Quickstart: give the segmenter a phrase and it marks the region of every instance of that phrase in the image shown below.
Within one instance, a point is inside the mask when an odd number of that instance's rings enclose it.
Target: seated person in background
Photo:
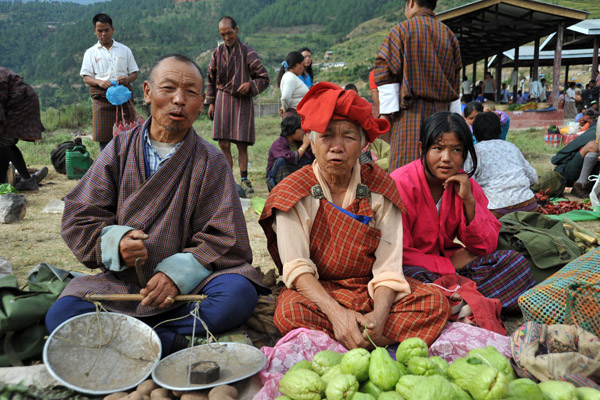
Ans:
[[[586,111],[584,116],[579,119],[579,129],[578,133],[582,133],[588,130],[592,124],[595,124],[597,119],[592,109]]]
[[[174,297],[180,294],[204,294],[208,296],[200,305],[200,316],[210,331],[215,334],[236,328],[252,316],[259,292],[266,292],[258,273],[252,265],[252,254],[244,218],[231,169],[220,151],[196,134],[192,126],[204,103],[204,81],[201,70],[193,61],[182,55],[170,55],[159,59],[151,68],[148,80],[143,83],[144,100],[151,106],[151,116],[146,123],[114,137],[75,188],[66,196],[61,235],[80,262],[92,269],[100,268],[102,272],[72,279],[46,315],[46,325],[50,333],[63,322],[77,315],[97,311],[94,303],[85,300],[86,294],[142,294],[143,301],[107,301],[102,304],[108,310],[134,316],[152,327],[165,321],[155,329],[162,343],[163,356],[187,347],[195,320],[190,314],[196,304],[175,302]],[[203,324],[197,323],[195,335],[206,335]],[[143,263],[138,270],[137,259]]]
[[[464,108],[463,112],[463,116],[468,125],[471,132],[473,132],[473,128],[472,126],[475,119],[478,114],[483,112],[483,105],[479,102],[475,101],[467,104]],[[476,143],[476,139],[472,134],[473,143]]]
[[[574,117],[575,122],[579,122],[581,118],[585,115],[586,110],[585,106],[580,106],[578,110],[578,114],[576,114],[575,119]]]
[[[283,335],[299,327],[324,331],[347,348],[372,347],[367,335],[379,346],[398,342],[410,337],[419,337],[429,344],[437,338],[448,318],[449,304],[440,291],[403,275],[402,260],[402,204],[393,181],[382,169],[373,164],[359,164],[358,160],[362,147],[390,129],[388,120],[372,118],[371,104],[352,91],[345,91],[330,82],[322,82],[313,86],[298,106],[303,129],[311,132],[311,145],[317,161],[293,174],[276,186],[269,196],[259,221],[267,237],[268,248],[280,272],[285,285],[277,299],[274,322]]]
[[[590,128],[560,150],[552,157],[551,162],[556,166],[554,170],[560,173],[566,179],[566,186],[572,187],[571,194],[577,197],[584,198],[588,197],[592,189],[594,182],[588,180],[589,176],[597,173],[598,156],[600,155],[596,139],[598,126],[595,122]]]
[[[10,161],[18,171],[22,179],[16,183],[11,181],[17,191],[38,191],[38,184],[47,176],[48,170],[45,166],[34,174],[30,174],[20,149],[16,146],[19,140],[33,141],[42,140],[42,133],[45,129],[41,122],[38,96],[32,86],[24,82],[23,77],[8,69],[0,67],[0,185],[9,181],[7,175]]]
[[[478,114],[484,111],[482,104],[478,102],[474,101],[467,104],[464,108],[463,112],[463,116],[469,127],[472,132],[472,127],[474,119],[475,119]]]
[[[304,166],[312,163],[314,156],[310,148],[310,141],[307,133],[304,133],[301,128],[301,122],[299,116],[284,117],[281,123],[281,134],[273,143],[269,151],[266,171],[268,191],[270,191],[282,180],[286,177]]]
[[[487,208],[488,202],[481,187],[470,176],[477,168],[478,160],[467,124],[460,115],[445,111],[433,114],[423,124],[420,131],[421,158],[410,163],[392,172],[391,176],[396,183],[405,207],[403,214],[403,262],[405,275],[426,282],[433,282],[442,275],[459,274],[474,281],[479,291],[486,297],[500,299],[504,312],[518,309],[517,300],[520,295],[535,284],[528,261],[517,251],[496,251],[500,227],[500,223]],[[472,158],[472,169],[465,173],[462,166],[468,154]]]
[[[368,144],[363,150],[359,158],[359,162],[362,163],[374,162],[385,171],[388,172],[389,165],[389,161],[390,145],[382,139],[377,138],[373,142]]]
[[[589,105],[587,109],[587,111],[591,111],[593,112],[595,117],[597,118],[599,115],[600,114],[598,110],[598,103],[596,100],[592,100]]]
[[[519,105],[524,104],[526,101],[525,97],[523,95],[522,90],[518,90],[517,93],[517,99],[516,103]]]
[[[473,124],[473,132],[478,142],[475,146],[478,164],[472,178],[481,186],[489,202],[488,207],[494,216],[498,218],[508,213],[518,211],[536,211],[538,206],[534,193],[530,190],[531,185],[537,183],[538,179],[536,171],[523,156],[518,147],[509,142],[499,139],[501,128],[499,119],[495,113],[485,112],[478,115]],[[472,170],[472,160],[468,157],[464,165],[464,170]]]
[[[501,128],[501,132],[498,139],[505,140],[510,126],[510,119],[506,113],[502,111],[496,111],[494,102],[487,102],[483,104],[483,112],[491,112],[495,113],[500,120]]]

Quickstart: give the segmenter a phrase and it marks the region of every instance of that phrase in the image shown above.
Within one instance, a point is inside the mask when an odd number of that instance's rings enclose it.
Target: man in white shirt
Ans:
[[[113,39],[114,30],[111,17],[103,13],[93,16],[94,32],[99,42],[85,51],[80,73],[84,82],[89,88],[90,94],[93,100],[93,135],[94,141],[99,142],[101,152],[112,138],[117,110],[106,98],[106,90],[113,85],[112,81],[125,86],[131,90],[131,83],[137,79],[139,69],[129,48]],[[123,105],[125,121],[131,121],[135,112],[132,101]]]
[[[473,99],[472,92],[472,87],[473,83],[468,79],[466,75],[463,75],[463,80],[461,84],[463,94],[462,97],[462,102],[466,104],[470,103]]]

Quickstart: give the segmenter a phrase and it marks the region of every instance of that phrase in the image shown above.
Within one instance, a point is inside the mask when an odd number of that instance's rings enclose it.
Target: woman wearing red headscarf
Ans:
[[[373,118],[370,104],[352,91],[346,91],[328,82],[321,82],[310,89],[296,109],[302,119],[302,130],[311,132],[311,146],[317,160],[279,182],[269,195],[260,222],[267,236],[269,250],[280,271],[285,287],[278,296],[274,319],[275,324],[283,334],[300,327],[324,331],[348,348],[371,347],[368,336],[379,346],[398,342],[410,337],[420,337],[430,345],[438,336],[447,320],[449,309],[447,301],[440,292],[404,276],[402,269],[402,204],[394,183],[389,176],[375,164],[359,164],[358,160],[362,147],[389,130],[389,121]]]

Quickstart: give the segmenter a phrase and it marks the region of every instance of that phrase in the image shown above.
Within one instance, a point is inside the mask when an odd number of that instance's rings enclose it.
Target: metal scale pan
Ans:
[[[161,343],[157,334],[147,325],[135,318],[119,313],[94,312],[80,315],[63,322],[48,338],[43,351],[43,361],[52,376],[63,385],[78,392],[94,395],[100,395],[132,389],[147,378],[158,363],[161,355]]]
[[[152,379],[159,385],[167,389],[178,391],[200,390],[210,388],[215,386],[233,383],[248,378],[259,372],[266,364],[266,357],[258,348],[245,344],[229,342],[219,343],[201,345],[181,350],[162,359],[152,372]],[[220,371],[218,380],[205,384],[188,384],[188,366],[199,361],[214,361],[219,365]]]

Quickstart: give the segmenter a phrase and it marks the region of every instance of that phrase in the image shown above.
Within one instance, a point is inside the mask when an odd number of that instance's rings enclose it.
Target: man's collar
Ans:
[[[239,45],[240,41],[239,36],[231,47],[228,47],[224,42],[223,44],[225,47],[230,49],[230,50],[235,48],[235,47]]]
[[[113,38],[113,42],[110,48],[111,49],[117,47],[118,47],[119,43],[115,40]],[[96,45],[96,47],[101,48],[105,48],[100,42],[99,40]]]
[[[410,17],[413,18],[419,16],[430,16],[435,17],[435,13],[433,10],[426,8],[423,7],[418,10],[414,12],[414,14]]]

